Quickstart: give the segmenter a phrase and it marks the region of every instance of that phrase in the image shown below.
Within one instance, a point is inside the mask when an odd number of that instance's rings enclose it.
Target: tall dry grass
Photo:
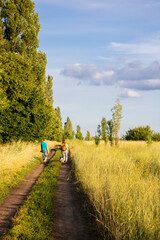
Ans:
[[[153,143],[152,145],[148,145],[144,142],[121,142],[119,148],[107,146],[104,143],[97,147],[94,143],[71,141],[70,145],[72,148],[73,160],[77,177],[81,183],[85,192],[87,193],[96,211],[97,221],[103,226],[104,232],[104,238],[107,231],[111,238],[120,239],[132,239],[136,240],[145,239],[155,240],[160,239],[160,143]]]
[[[39,143],[20,142],[20,141],[16,143],[14,142],[10,144],[0,145],[0,151],[1,155],[0,160],[0,202],[8,195],[11,188],[12,188],[16,185],[21,181],[22,181],[25,176],[39,164],[42,160],[42,155],[40,152],[41,148]],[[53,147],[56,143],[56,142],[47,141],[49,148],[49,149]]]

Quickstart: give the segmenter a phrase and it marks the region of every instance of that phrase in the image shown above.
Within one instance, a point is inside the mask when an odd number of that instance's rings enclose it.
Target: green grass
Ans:
[[[28,142],[24,142],[18,141],[20,142],[14,142],[0,145],[1,158],[0,159],[0,202],[2,202],[7,195],[9,195],[11,189],[12,189],[19,183],[41,162],[42,162],[42,155],[40,152],[40,143],[37,142],[33,143]],[[50,150],[57,143],[55,142],[47,141]]]
[[[3,240],[15,240],[19,239],[32,240],[45,240],[50,239],[51,235],[52,235],[53,221],[54,196],[55,191],[56,191],[59,172],[60,167],[60,163],[59,159],[60,159],[61,152],[58,150],[53,158],[46,167],[36,183],[33,188],[29,195],[22,206],[13,220],[13,224],[9,232],[2,237]]]

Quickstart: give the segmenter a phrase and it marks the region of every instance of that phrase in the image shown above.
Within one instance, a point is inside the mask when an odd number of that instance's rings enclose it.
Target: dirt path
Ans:
[[[95,235],[93,224],[87,219],[85,215],[86,215],[82,209],[82,201],[81,203],[79,192],[78,194],[75,188],[76,188],[74,182],[70,180],[70,166],[67,164],[63,165],[62,166],[60,172],[57,191],[55,197],[54,223],[53,224],[54,231],[54,235],[51,240],[94,240],[98,239]]]
[[[45,166],[44,164],[40,164],[19,184],[12,190],[9,196],[5,198],[5,200],[1,203],[0,204],[0,237],[1,235],[1,234],[7,231],[11,223],[13,217],[24,200],[42,172]],[[53,157],[56,151],[54,150],[56,149],[52,149],[49,154],[48,159],[49,160]]]

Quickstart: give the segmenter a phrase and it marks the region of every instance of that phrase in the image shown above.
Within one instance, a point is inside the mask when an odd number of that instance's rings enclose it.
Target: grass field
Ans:
[[[54,200],[53,202],[54,195],[57,185],[58,178],[60,166],[61,165],[59,160],[61,153],[59,149],[53,158],[45,168],[43,172],[38,179],[32,190],[20,209],[17,214],[14,218],[12,227],[7,234],[2,237],[3,240],[15,240],[19,239],[34,240],[50,239],[52,235],[53,229],[53,216]]]
[[[0,159],[0,202],[2,202],[5,197],[9,194],[10,189],[11,189],[24,179],[24,177],[28,175],[42,160],[42,155],[40,152],[41,148],[40,147],[40,143],[36,143],[18,142],[16,143],[14,142],[10,144],[0,145],[1,158]],[[47,141],[49,148],[50,149],[57,143],[55,142]]]
[[[84,142],[72,141],[69,144],[72,149],[73,161],[75,168],[75,172],[78,180],[82,185],[83,189],[88,196],[95,209],[97,220],[103,228],[103,235],[105,240],[105,234],[109,234],[110,238],[120,239],[149,240],[155,240],[160,239],[160,158],[160,143],[155,143],[148,145],[144,142],[120,142],[119,148],[109,146],[102,143],[97,147],[93,142]]]

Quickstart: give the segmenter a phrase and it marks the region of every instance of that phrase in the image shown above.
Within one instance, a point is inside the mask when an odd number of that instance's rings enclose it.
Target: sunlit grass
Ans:
[[[111,237],[118,239],[156,239],[154,240],[160,239],[160,233],[159,229],[160,223],[160,143],[155,143],[148,145],[144,142],[121,142],[119,148],[107,146],[102,143],[97,147],[94,143],[90,143],[73,141],[69,143],[72,147],[73,159],[76,171],[77,178],[82,184],[84,191],[88,194],[90,199],[96,210],[97,221],[103,226],[104,230],[108,231]]]
[[[56,189],[57,185],[60,166],[61,165],[59,160],[62,152],[58,150],[55,156],[50,161],[38,179],[36,183],[27,198],[14,218],[13,223],[11,229],[7,233],[3,235],[2,239],[9,240],[25,239],[28,240],[44,240],[50,239],[53,233],[53,220],[54,196]]]
[[[40,148],[40,143],[18,142],[16,143],[14,142],[10,144],[0,145],[1,158],[0,159],[0,202],[8,195],[11,188],[12,188],[24,179],[25,176],[39,164],[42,160],[42,154],[40,153],[41,147]],[[56,142],[47,141],[50,150],[53,146],[54,146]]]

